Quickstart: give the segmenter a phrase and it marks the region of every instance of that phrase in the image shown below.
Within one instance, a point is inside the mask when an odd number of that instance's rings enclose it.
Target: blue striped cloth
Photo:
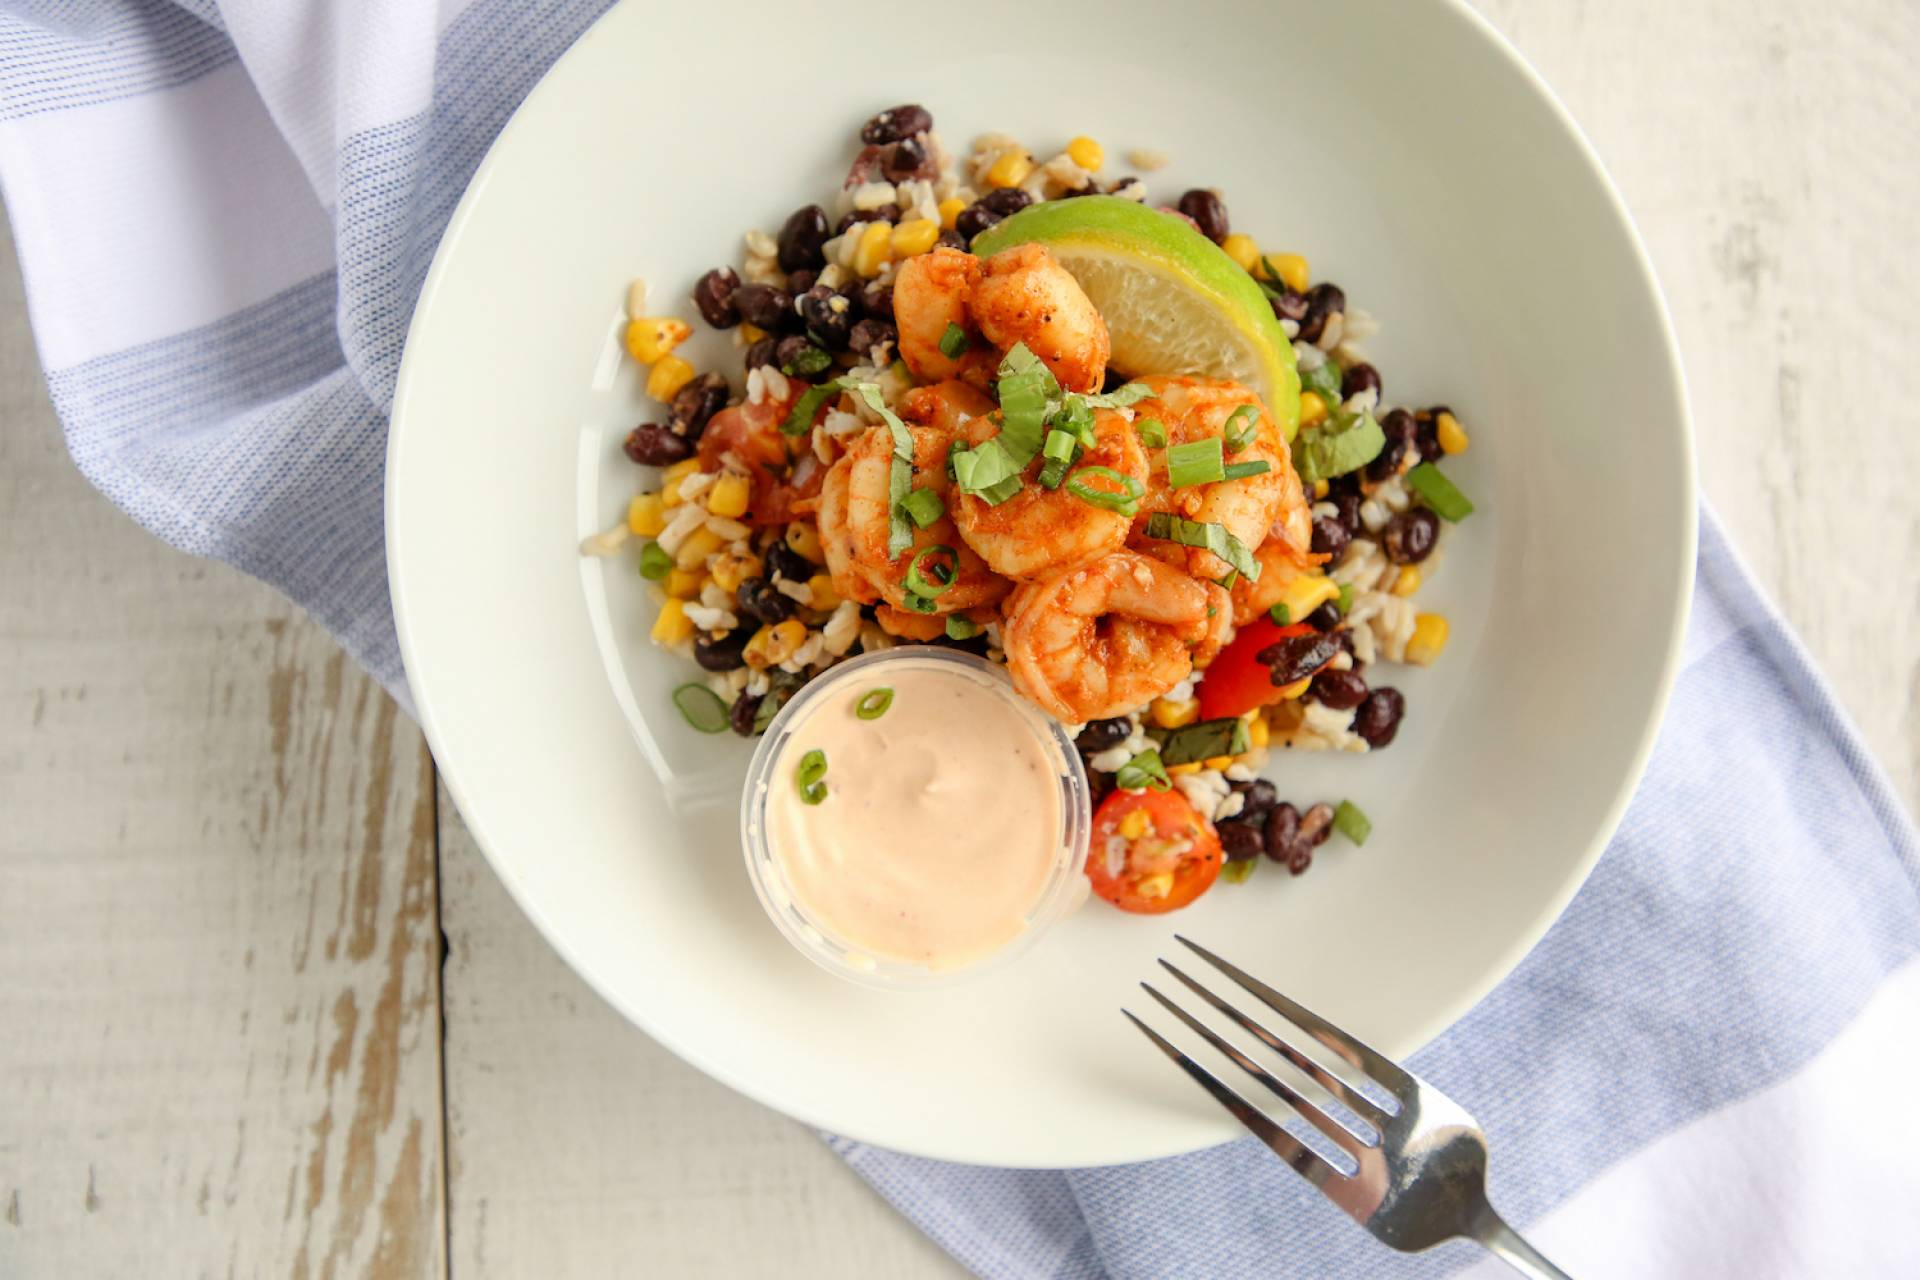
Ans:
[[[77,465],[118,505],[170,544],[240,566],[295,598],[404,701],[381,544],[385,421],[412,304],[443,225],[486,146],[539,75],[605,6],[601,1],[236,5],[212,0],[0,0],[0,168],[50,389]],[[1920,859],[1913,830],[1804,655],[1765,605],[1708,519],[1684,671],[1650,771],[1611,848],[1565,917],[1506,983],[1412,1063],[1480,1116],[1494,1138],[1493,1192],[1504,1211],[1570,1267],[1596,1276],[1920,1275],[1920,1128],[1854,1100],[1886,1083],[1920,1028]],[[1409,1259],[1383,1251],[1251,1143],[1145,1165],[1049,1173],[949,1166],[835,1140],[849,1164],[970,1268],[992,1277],[1435,1276],[1491,1266],[1460,1246]]]

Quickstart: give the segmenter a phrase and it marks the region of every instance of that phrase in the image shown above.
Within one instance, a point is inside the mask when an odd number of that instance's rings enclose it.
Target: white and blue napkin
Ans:
[[[301,604],[404,702],[382,547],[382,479],[387,413],[411,308],[446,219],[489,143],[528,89],[606,5],[603,0],[173,0],[0,0],[0,172],[50,390],[76,463],[96,486],[160,538],[259,575]],[[1495,1203],[1550,1253],[1581,1276],[1735,1278],[1920,1275],[1920,1123],[1891,1107],[1920,1047],[1920,859],[1913,828],[1806,659],[1707,520],[1684,670],[1650,770],[1611,847],[1569,911],[1512,977],[1411,1064],[1472,1110],[1492,1134]],[[992,1278],[1498,1275],[1466,1245],[1406,1258],[1379,1247],[1250,1141],[1146,1166],[1027,1173],[941,1164],[835,1141],[849,1163],[966,1265]]]

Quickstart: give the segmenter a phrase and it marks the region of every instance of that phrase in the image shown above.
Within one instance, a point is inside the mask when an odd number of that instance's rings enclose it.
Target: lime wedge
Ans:
[[[1089,196],[1039,203],[1010,216],[974,238],[971,250],[982,258],[1019,243],[1042,243],[1077,279],[1104,318],[1112,337],[1112,367],[1130,375],[1187,373],[1235,380],[1255,390],[1290,442],[1297,432],[1299,383],[1291,347],[1259,285],[1223,251],[1184,220],[1118,197]]]

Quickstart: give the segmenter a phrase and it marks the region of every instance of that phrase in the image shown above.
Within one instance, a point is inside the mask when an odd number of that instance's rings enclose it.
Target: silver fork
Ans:
[[[1334,1166],[1129,1011],[1121,1010],[1156,1046],[1306,1180],[1384,1244],[1412,1253],[1461,1236],[1476,1241],[1522,1274],[1540,1280],[1572,1280],[1500,1219],[1485,1195],[1486,1144],[1484,1134],[1467,1112],[1433,1087],[1302,1006],[1190,940],[1176,939],[1292,1024],[1277,1032],[1245,1015],[1164,958],[1159,963],[1201,1000],[1303,1073],[1289,1084],[1146,982],[1140,985],[1163,1007],[1278,1098],[1284,1112],[1311,1124],[1357,1163],[1351,1174]]]

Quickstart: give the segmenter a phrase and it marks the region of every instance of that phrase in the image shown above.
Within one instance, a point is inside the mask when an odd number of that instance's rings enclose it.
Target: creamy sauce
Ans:
[[[1047,743],[1019,709],[963,671],[896,662],[829,692],[796,724],[768,779],[767,840],[787,889],[806,914],[849,945],[885,958],[949,970],[980,959],[1018,936],[1045,888],[1059,852],[1062,811],[1060,773]],[[819,804],[804,803],[794,774],[806,752],[818,749],[827,755],[826,796]],[[891,706],[875,720],[858,719],[856,708],[863,697],[882,685],[893,690]]]

